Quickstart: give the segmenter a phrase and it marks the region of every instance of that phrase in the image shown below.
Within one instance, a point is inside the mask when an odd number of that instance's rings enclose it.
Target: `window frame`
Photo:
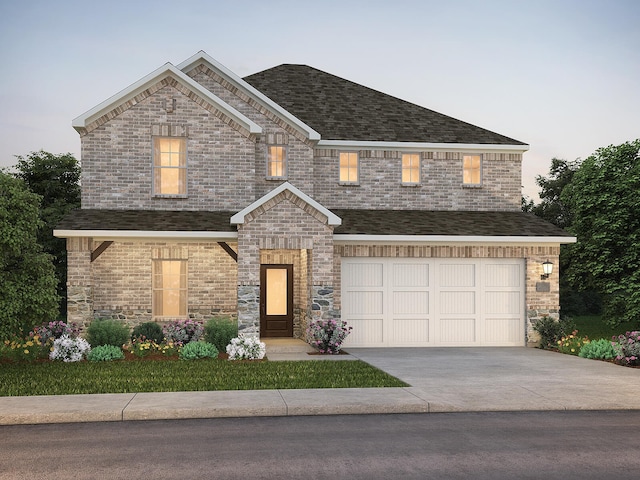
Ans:
[[[288,178],[288,150],[287,145],[281,144],[270,144],[266,146],[266,180],[280,180]],[[282,175],[278,176],[270,175],[270,168],[272,164],[271,159],[271,148],[281,148],[283,153],[282,164]]]
[[[462,160],[462,183],[463,187],[472,188],[481,188],[483,185],[483,169],[484,159],[482,154],[473,153],[475,154],[464,154]],[[479,159],[478,174],[478,182],[470,182],[466,181],[466,175],[467,169],[465,165],[466,158],[473,158],[476,157]],[[473,171],[476,169],[470,169],[470,175],[473,175]]]
[[[414,153],[406,152],[401,154],[401,160],[400,164],[401,166],[401,184],[405,186],[416,186],[421,184],[421,175],[422,157],[420,153]],[[404,163],[405,157],[417,157],[417,166],[411,166],[406,170]],[[414,167],[417,174],[417,181],[405,181],[404,178],[405,171],[409,171],[410,177]]]
[[[188,282],[188,260],[184,259],[170,258],[162,258],[158,259],[152,259],[152,273],[151,284],[152,296],[151,300],[152,318],[157,319],[184,318],[188,317]],[[176,291],[176,289],[172,289],[161,287],[156,287],[157,265],[164,262],[180,262],[180,270],[184,267],[184,273],[180,272],[180,285],[177,290],[179,299],[178,310],[178,315],[164,315],[164,303],[160,300],[163,311],[158,314],[156,306],[158,302],[157,297],[157,292],[164,292],[169,290]],[[179,304],[182,300],[184,294],[184,305]],[[182,285],[184,279],[184,288]]]
[[[341,185],[360,185],[360,163],[359,152],[355,151],[342,151],[338,153],[339,174],[338,183]],[[355,155],[355,164],[356,180],[347,179],[349,180],[342,180],[342,168],[341,163],[343,154],[348,156]],[[346,167],[348,172],[353,168],[349,165]],[[350,162],[350,159],[347,159],[348,163]]]
[[[188,196],[188,146],[187,137],[183,136],[171,136],[160,135],[152,137],[152,194],[154,197],[167,198],[184,198]],[[159,181],[156,175],[160,175],[163,169],[175,169],[179,171],[184,171],[184,183],[183,192],[175,193],[164,193],[158,190]],[[160,145],[163,140],[179,140],[184,151],[178,153],[179,157],[179,161],[183,161],[184,165],[172,166],[164,166],[156,164],[157,155],[162,153]]]

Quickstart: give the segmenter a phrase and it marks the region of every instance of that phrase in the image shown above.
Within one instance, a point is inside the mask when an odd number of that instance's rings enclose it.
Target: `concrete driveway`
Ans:
[[[640,369],[624,367],[605,362],[581,358],[533,348],[395,348],[377,349],[373,348],[349,349],[350,354],[405,381],[412,386],[406,390],[429,403],[429,411],[472,411],[584,409],[640,409]]]

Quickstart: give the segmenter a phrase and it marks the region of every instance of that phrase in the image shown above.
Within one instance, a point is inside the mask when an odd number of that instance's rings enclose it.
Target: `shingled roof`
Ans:
[[[248,76],[242,79],[321,134],[323,140],[447,143],[507,145],[527,145],[524,143],[436,112],[336,76],[305,65],[285,64]]]
[[[331,211],[342,219],[342,225],[335,228],[334,234],[373,235],[464,236],[553,237],[563,237],[572,238],[570,234],[534,215],[521,212],[434,211],[421,211],[334,209]],[[200,211],[164,211],[79,209],[70,213],[57,225],[57,230],[127,231],[176,232],[237,232],[236,226],[229,222],[235,212],[225,211],[204,212]]]

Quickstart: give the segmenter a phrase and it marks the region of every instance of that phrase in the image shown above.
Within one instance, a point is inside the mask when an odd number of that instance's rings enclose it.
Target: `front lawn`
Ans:
[[[160,361],[142,361],[88,362],[69,363],[57,362],[27,363],[5,363],[0,366],[0,396],[58,395],[77,394],[149,392],[240,390],[336,388],[403,387],[407,384],[362,361],[294,361],[278,362],[260,361],[238,362],[215,359],[189,361],[172,360]]]

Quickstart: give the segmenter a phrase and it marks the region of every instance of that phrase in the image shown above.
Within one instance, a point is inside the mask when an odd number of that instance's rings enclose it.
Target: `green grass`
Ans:
[[[92,363],[88,362],[70,363],[53,362],[0,364],[0,396],[60,395],[77,394],[155,392],[236,390],[335,388],[403,387],[407,384],[362,361],[236,362],[214,359],[192,361],[148,361]]]
[[[639,329],[635,323],[631,322],[623,323],[613,328],[604,322],[602,316],[594,315],[596,316],[580,316],[572,317],[580,336],[587,336],[590,340],[595,340],[603,338],[609,340],[614,336],[625,333],[625,332]]]

